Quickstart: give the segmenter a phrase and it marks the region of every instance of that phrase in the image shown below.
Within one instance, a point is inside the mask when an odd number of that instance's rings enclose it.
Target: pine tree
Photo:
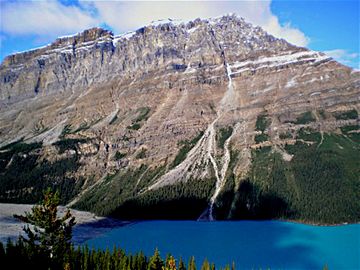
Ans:
[[[159,253],[158,249],[156,247],[154,254],[150,259],[148,267],[148,270],[162,270],[163,265],[164,265]]]
[[[28,245],[30,252],[34,252],[40,254],[50,261],[52,268],[64,268],[65,264],[69,259],[72,233],[72,228],[75,224],[75,219],[68,209],[62,218],[57,218],[57,208],[59,204],[59,193],[54,193],[49,189],[44,192],[44,198],[41,204],[34,206],[30,212],[25,212],[25,216],[19,216],[15,215],[15,217],[24,222],[29,223],[24,228],[27,237],[20,237]],[[34,225],[34,229],[30,228],[29,224]]]
[[[210,270],[210,265],[207,259],[205,257],[205,259],[202,265],[201,270]]]
[[[146,258],[143,252],[140,252],[137,257],[136,266],[137,268],[136,269],[142,270],[146,270],[147,263]]]
[[[87,270],[91,269],[89,267],[89,249],[87,245],[83,248],[82,249],[82,269]]]
[[[192,256],[190,259],[188,266],[188,270],[196,270],[195,258]]]
[[[3,261],[5,257],[5,250],[2,242],[0,242],[0,261]]]
[[[181,270],[186,270],[185,264],[184,263],[182,259],[182,258],[181,256],[178,264],[178,269]]]
[[[166,261],[166,263],[165,270],[176,270],[176,263],[174,257],[170,255],[168,255]]]
[[[104,255],[104,260],[105,264],[104,267],[105,265],[104,269],[109,270],[111,270],[111,258],[110,251],[107,247]]]

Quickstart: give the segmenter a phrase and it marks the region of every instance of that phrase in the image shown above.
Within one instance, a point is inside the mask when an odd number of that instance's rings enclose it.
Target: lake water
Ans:
[[[141,250],[147,255],[152,255],[155,247],[158,247],[162,256],[170,253],[177,258],[182,257],[187,260],[193,254],[199,266],[205,257],[219,266],[223,266],[234,261],[238,269],[266,268],[277,269],[321,269],[326,264],[332,269],[360,269],[360,224],[327,227],[323,226],[314,226],[284,222],[272,221],[201,222],[189,221],[143,221],[120,227],[114,228],[101,235],[86,241],[89,246],[100,248],[113,247],[114,244],[133,254]]]

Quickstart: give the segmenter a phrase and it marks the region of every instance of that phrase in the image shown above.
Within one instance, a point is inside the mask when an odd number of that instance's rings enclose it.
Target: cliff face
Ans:
[[[209,188],[202,197],[209,206],[203,216],[214,218],[213,211],[229,183],[231,175],[235,192],[254,167],[254,149],[270,146],[273,152],[281,154],[286,162],[291,162],[292,154],[286,151],[285,146],[307,141],[299,137],[299,130],[307,129],[322,136],[339,131],[341,127],[358,126],[360,74],[336,62],[324,54],[297,47],[277,38],[233,15],[220,18],[182,23],[176,21],[158,22],[118,37],[98,27],[70,37],[64,37],[45,47],[6,57],[0,68],[0,142],[2,146],[20,139],[27,143],[42,142],[43,146],[36,150],[37,160],[34,164],[51,163],[75,157],[77,168],[55,176],[61,182],[65,175],[81,184],[75,193],[83,192],[74,202],[97,190],[101,190],[96,206],[109,191],[103,188],[104,181],[110,181],[121,197],[113,208],[127,201],[169,186],[196,180]],[[34,184],[22,185],[20,193],[14,191],[14,197],[30,191]],[[1,181],[8,182],[9,177],[3,169]],[[3,187],[2,194],[13,194],[9,187]],[[10,160],[4,159],[3,166],[10,167]],[[259,126],[263,118],[266,124],[262,130]],[[127,177],[131,178],[127,183],[121,182]],[[131,189],[130,194],[119,191]],[[3,200],[12,196],[2,195]],[[351,133],[358,133],[356,127]]]
[[[221,65],[225,60],[232,61],[246,59],[260,55],[271,54],[273,49],[280,51],[297,49],[284,41],[273,38],[259,28],[254,28],[240,19],[233,17],[226,17],[216,20],[204,21],[198,20],[185,24],[180,24],[171,21],[167,23],[150,25],[131,33],[120,36],[114,36],[111,32],[98,28],[90,29],[74,36],[59,38],[53,43],[45,47],[7,57],[1,67],[1,99],[16,98],[23,95],[32,96],[38,93],[49,92],[72,91],[92,85],[93,83],[102,84],[112,79],[121,77],[121,79],[139,77],[165,71],[184,71],[190,65],[194,67],[208,67]]]

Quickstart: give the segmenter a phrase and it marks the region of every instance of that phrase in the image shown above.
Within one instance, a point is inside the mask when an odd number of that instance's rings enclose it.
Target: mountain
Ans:
[[[360,177],[359,143],[360,73],[335,61],[322,53],[298,47],[268,34],[259,27],[255,27],[235,15],[184,22],[171,20],[155,22],[137,30],[119,36],[100,28],[94,28],[72,36],[59,38],[47,46],[6,57],[0,68],[0,201],[30,203],[37,201],[43,189],[50,186],[60,190],[63,202],[78,208],[127,219],[150,218],[219,219],[288,219],[319,223],[355,222],[360,220]]]

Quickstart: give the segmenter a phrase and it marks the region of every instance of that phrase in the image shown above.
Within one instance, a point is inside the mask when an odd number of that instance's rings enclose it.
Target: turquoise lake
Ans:
[[[228,263],[235,262],[237,269],[267,268],[276,269],[322,269],[326,263],[330,269],[360,269],[360,224],[337,226],[313,226],[286,222],[270,221],[201,222],[189,221],[142,221],[119,227],[115,227],[103,234],[86,241],[89,246],[103,249],[107,247],[112,248],[114,244],[131,253],[135,253],[141,250],[147,255],[152,255],[155,247],[158,247],[162,256],[170,253],[177,258],[181,257],[187,260],[190,256],[194,255],[198,265],[200,266],[205,257],[218,266],[224,266]]]

